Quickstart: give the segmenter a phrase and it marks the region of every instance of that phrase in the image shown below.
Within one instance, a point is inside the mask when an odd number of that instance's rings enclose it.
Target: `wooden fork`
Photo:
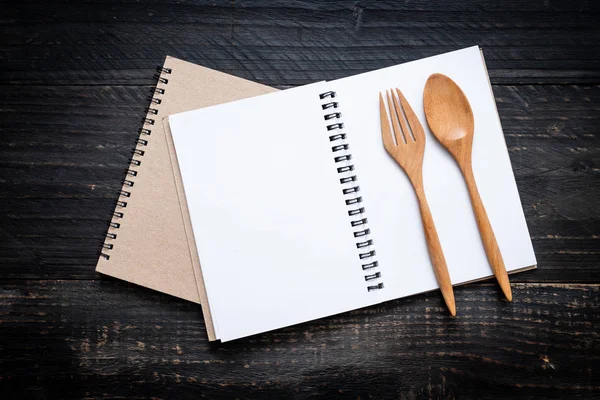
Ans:
[[[421,124],[399,89],[395,89],[397,97],[387,89],[386,93],[389,110],[389,119],[393,123],[391,128],[388,119],[388,112],[382,94],[379,94],[382,135],[384,146],[387,151],[402,168],[408,176],[416,193],[419,205],[430,257],[436,278],[446,304],[452,316],[456,315],[455,301],[451,282],[445,259],[429,207],[424,193],[422,172],[423,158],[425,146],[425,135]]]

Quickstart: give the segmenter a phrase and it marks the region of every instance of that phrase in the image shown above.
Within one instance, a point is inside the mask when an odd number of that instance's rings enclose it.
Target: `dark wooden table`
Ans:
[[[455,1],[435,4],[427,0],[367,2],[232,1],[219,5],[212,1],[124,1],[114,4],[99,0],[69,4],[8,2],[0,8],[1,107],[0,112],[0,399],[41,398],[308,398],[318,395],[328,398],[600,398],[600,86],[600,4],[595,1]],[[512,277],[515,302],[504,302],[495,283],[472,284],[455,290],[461,314],[453,321],[446,317],[439,293],[418,296],[225,344],[208,343],[199,306],[97,274],[94,269],[103,236],[147,99],[155,67],[167,54],[279,88],[338,78],[477,44],[484,49],[512,163],[540,268]]]

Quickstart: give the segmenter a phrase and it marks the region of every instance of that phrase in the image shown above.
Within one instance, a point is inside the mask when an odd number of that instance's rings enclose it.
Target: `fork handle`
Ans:
[[[456,316],[456,310],[454,294],[446,262],[434,222],[421,183],[421,185],[416,185],[415,189],[419,204],[424,231],[426,238],[428,250],[438,284],[445,302],[452,316]]]
[[[494,233],[492,228],[486,211],[481,199],[474,177],[471,165],[468,165],[463,168],[463,172],[467,185],[471,202],[482,241],[488,260],[499,284],[508,301],[512,301],[512,293],[509,279],[501,253]]]

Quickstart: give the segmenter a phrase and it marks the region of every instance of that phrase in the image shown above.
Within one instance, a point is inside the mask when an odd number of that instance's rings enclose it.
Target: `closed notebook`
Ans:
[[[475,177],[509,273],[535,267],[536,262],[483,58],[477,46],[335,81],[314,84],[178,114],[169,113],[159,121],[171,136],[165,136],[166,145],[174,145],[176,156],[171,152],[175,186],[181,206],[174,214],[180,232],[183,225],[186,241],[178,247],[187,250],[187,262],[196,265],[196,283],[203,296],[215,338],[226,341],[431,290],[438,288],[427,251],[417,200],[405,174],[387,154],[381,140],[378,92],[395,86],[401,89],[425,128],[427,139],[424,162],[424,185],[454,285],[493,276],[483,248],[463,178],[455,162],[428,131],[423,110],[422,90],[430,73],[443,73],[459,84],[472,104],[475,121],[473,164]],[[461,304],[456,306],[460,318]]]
[[[167,57],[160,73],[160,80],[152,91],[153,99],[140,134],[140,139],[118,201],[96,269],[99,272],[171,295],[202,304],[209,340],[216,340],[203,288],[201,272],[196,251],[185,222],[188,218],[184,199],[178,191],[179,172],[170,152],[169,137],[163,126],[162,120],[170,114],[263,94],[275,91],[275,89],[193,64],[171,57]]]

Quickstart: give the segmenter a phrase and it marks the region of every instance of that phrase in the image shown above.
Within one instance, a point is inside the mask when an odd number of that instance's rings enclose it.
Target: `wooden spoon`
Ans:
[[[508,300],[512,302],[512,294],[509,279],[499,247],[477,188],[472,169],[472,146],[474,131],[474,118],[469,101],[458,85],[448,77],[442,74],[436,73],[428,78],[424,91],[424,108],[427,121],[432,133],[451,154],[457,162],[466,181],[471,201],[485,251],[489,262],[503,292]]]

